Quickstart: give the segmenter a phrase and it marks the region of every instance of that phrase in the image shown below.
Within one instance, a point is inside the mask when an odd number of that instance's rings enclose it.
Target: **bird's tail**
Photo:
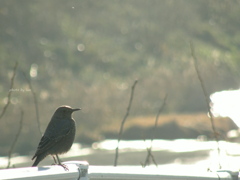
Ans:
[[[32,167],[37,166],[40,161],[39,161],[36,159],[32,166]]]
[[[37,155],[33,156],[32,160],[34,160],[36,158],[35,162],[33,163],[32,167],[36,166],[40,163],[39,162],[43,160],[45,156],[41,155],[35,156]]]

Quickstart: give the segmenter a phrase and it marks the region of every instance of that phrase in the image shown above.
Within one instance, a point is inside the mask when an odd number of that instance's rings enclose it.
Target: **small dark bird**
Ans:
[[[58,156],[58,154],[62,154],[68,152],[71,147],[73,143],[75,136],[76,128],[75,124],[75,120],[72,117],[72,113],[75,111],[81,110],[78,108],[74,109],[69,106],[60,106],[55,112],[52,117],[45,131],[45,132],[40,141],[36,152],[32,159],[33,161],[36,157],[36,159],[32,166],[37,166],[39,162],[43,160],[47,155],[52,155],[55,162],[65,168],[65,167],[61,162]],[[54,155],[56,155],[58,162],[59,163],[57,163],[55,158]]]

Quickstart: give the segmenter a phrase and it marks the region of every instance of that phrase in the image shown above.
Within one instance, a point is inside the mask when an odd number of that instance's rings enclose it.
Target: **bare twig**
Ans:
[[[23,123],[23,119],[24,113],[22,109],[21,108],[21,112],[20,121],[19,128],[14,140],[10,148],[8,155],[8,163],[7,168],[9,168],[11,164],[11,159],[12,153],[19,137],[21,132]]]
[[[3,109],[1,113],[0,118],[1,119],[5,113],[10,103],[11,99],[11,95],[14,83],[14,80],[16,75],[16,71],[18,66],[18,62],[16,62],[14,67],[13,74],[11,80],[10,88],[8,92],[7,101],[7,102]]]
[[[147,148],[147,156],[144,164],[142,164],[142,167],[146,167],[149,163],[150,165],[150,157],[157,168],[158,166],[158,165],[152,153],[152,148]]]
[[[144,168],[148,163],[149,165],[150,159],[150,157],[156,166],[157,166],[157,164],[152,153],[152,145],[153,141],[155,138],[155,136],[157,128],[159,116],[160,114],[163,110],[166,104],[167,98],[167,93],[164,98],[164,100],[161,106],[162,107],[160,107],[155,120],[154,128],[152,134],[151,143],[149,148],[147,148],[147,153],[148,153],[145,161],[143,165]]]
[[[217,142],[217,146],[218,154],[220,155],[219,138],[218,139],[219,134],[216,130],[214,122],[214,118],[212,113],[211,110],[211,105],[210,107],[211,101],[209,97],[209,94],[208,94],[203,80],[200,73],[198,65],[198,60],[195,54],[195,52],[194,47],[192,42],[190,40],[190,44],[191,54],[193,58],[194,62],[194,66],[199,80],[201,85],[201,87],[203,91],[205,99],[207,106],[208,113],[210,118],[211,124],[212,129],[215,140]],[[220,161],[219,163],[219,167],[221,168]]]
[[[136,79],[133,85],[132,85],[130,98],[129,103],[127,109],[127,111],[123,119],[121,124],[119,133],[118,138],[118,142],[115,154],[114,166],[117,166],[118,156],[119,144],[121,139],[124,126],[126,120],[129,114],[133,98],[134,94],[134,90],[136,85],[138,81]]]
[[[168,95],[166,94],[164,98],[163,102],[157,114],[155,121],[154,129],[153,130],[151,142],[151,147],[152,145],[152,143],[155,138],[155,136],[157,128],[159,116],[160,114],[163,110],[166,104],[167,99]]]
[[[38,126],[39,133],[42,135],[40,120],[38,119],[40,119],[39,116],[38,103],[36,94],[34,90],[33,89],[31,82],[31,80],[27,78],[26,74],[23,72],[23,74],[26,80],[27,81],[32,94],[34,102],[36,114],[36,118]]]

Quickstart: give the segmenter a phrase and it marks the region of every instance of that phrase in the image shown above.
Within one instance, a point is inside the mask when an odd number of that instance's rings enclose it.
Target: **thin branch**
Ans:
[[[35,91],[33,89],[31,82],[31,80],[29,80],[24,72],[23,73],[23,74],[26,80],[27,81],[32,94],[34,102],[36,114],[36,118],[39,132],[42,136],[41,126],[39,118],[39,114],[38,105],[37,97]]]
[[[132,85],[130,98],[129,103],[127,109],[127,111],[122,121],[118,137],[118,142],[115,154],[114,166],[117,166],[118,157],[119,145],[121,139],[124,126],[126,120],[128,116],[130,111],[133,98],[134,94],[134,90],[136,85],[138,81],[139,80],[135,80],[134,84]]]
[[[158,165],[152,153],[152,148],[147,148],[147,156],[144,164],[142,164],[142,167],[146,167],[147,164],[150,164],[150,157],[157,168],[158,166]]]
[[[7,101],[7,102],[2,111],[0,117],[0,119],[3,117],[10,103],[11,99],[11,95],[14,83],[14,80],[16,75],[16,71],[18,66],[18,62],[16,62],[13,70],[13,74],[11,80],[10,88],[8,92]]]
[[[20,121],[19,128],[14,140],[10,148],[8,155],[8,163],[7,168],[9,168],[11,164],[11,159],[12,153],[19,137],[22,129],[23,123],[23,119],[24,113],[22,109],[21,108],[21,112]]]
[[[167,99],[168,95],[166,94],[165,96],[162,104],[161,107],[160,107],[155,120],[155,123],[152,135],[151,141],[151,145],[152,147],[152,143],[155,138],[155,136],[157,128],[159,116],[162,112],[166,104]]]
[[[218,154],[220,155],[219,139],[218,138],[219,134],[216,130],[214,122],[214,118],[212,113],[211,110],[211,105],[210,107],[211,101],[209,97],[209,94],[208,94],[203,80],[200,73],[198,64],[198,60],[195,54],[194,46],[192,42],[190,40],[190,44],[191,54],[193,58],[194,62],[194,66],[199,80],[201,85],[201,87],[203,91],[205,99],[207,106],[208,113],[210,118],[212,130],[214,135],[215,141],[217,142],[217,146]],[[221,168],[220,161],[219,163],[219,167]]]
[[[152,160],[157,167],[157,164],[152,153],[152,145],[153,141],[155,138],[155,136],[157,128],[159,116],[160,114],[163,110],[166,104],[167,98],[167,96],[168,98],[167,93],[164,98],[164,100],[161,106],[162,107],[160,107],[155,120],[154,128],[152,134],[151,143],[149,148],[147,148],[147,152],[148,152],[145,162],[143,165],[144,168],[148,163],[149,165],[150,160],[150,156]]]

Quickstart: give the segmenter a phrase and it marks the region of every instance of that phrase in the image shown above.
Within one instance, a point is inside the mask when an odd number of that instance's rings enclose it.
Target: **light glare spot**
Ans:
[[[81,52],[85,50],[85,48],[84,44],[78,44],[77,49],[77,50]]]
[[[16,104],[19,102],[18,99],[19,98],[14,97],[11,99],[11,103],[15,105]]]
[[[135,49],[139,51],[142,50],[143,46],[141,43],[135,43],[134,48],[135,46]]]
[[[44,52],[44,56],[48,58],[52,56],[52,55],[51,51],[47,50],[45,51]]]
[[[117,86],[118,89],[122,90],[126,90],[128,88],[128,84],[126,83],[119,83]]]
[[[38,65],[36,64],[32,64],[30,70],[30,77],[32,78],[36,78],[38,74]]]
[[[240,90],[230,90],[228,91],[222,91],[213,93],[210,97],[210,98],[212,102],[211,107],[211,111],[215,117],[219,116],[224,117],[228,117],[232,119],[239,128],[240,126],[240,114],[239,110],[240,104]]]
[[[42,91],[40,94],[40,98],[44,100],[48,99],[49,97],[49,93],[46,91]]]

